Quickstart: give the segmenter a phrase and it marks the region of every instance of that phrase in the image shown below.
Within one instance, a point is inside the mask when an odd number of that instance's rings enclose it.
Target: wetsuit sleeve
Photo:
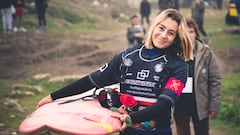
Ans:
[[[105,64],[105,65],[101,67],[96,71],[90,74],[90,78],[92,82],[93,82],[95,86],[99,88],[113,84],[118,83],[119,83],[121,77],[121,73],[120,68],[122,61],[122,57],[123,53],[117,55],[109,62]]]
[[[119,81],[118,77],[120,74],[119,69],[121,62],[121,54],[116,56],[108,63],[107,63],[96,71],[87,76],[84,77],[62,88],[50,94],[53,100],[69,96],[74,96],[72,95],[80,94],[89,90],[93,88],[101,88],[108,85],[116,83],[117,83],[118,79]]]
[[[77,95],[75,94],[80,94],[95,87],[93,83],[91,81],[89,77],[90,76],[86,76],[82,78],[62,88],[61,88],[58,90],[52,93],[51,94],[52,99],[54,100],[65,97],[70,96]]]
[[[165,111],[171,107],[171,104],[170,104],[164,100],[159,100],[158,102],[150,106],[145,108],[145,109],[131,113],[129,114],[131,118],[133,123],[137,123],[146,121],[151,120],[155,118],[159,117],[160,112]],[[169,113],[171,113],[170,111]]]
[[[165,100],[171,104],[172,105],[176,103],[178,99],[181,94],[187,80],[187,76],[188,72],[187,65],[184,61],[179,61],[175,62],[173,70],[170,73],[170,75],[168,79],[165,84],[165,85],[161,94],[159,95],[158,100]]]

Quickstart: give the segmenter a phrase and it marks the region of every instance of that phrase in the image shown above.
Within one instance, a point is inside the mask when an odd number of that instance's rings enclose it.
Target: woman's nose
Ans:
[[[162,39],[163,38],[167,38],[167,31],[162,31],[161,34]]]

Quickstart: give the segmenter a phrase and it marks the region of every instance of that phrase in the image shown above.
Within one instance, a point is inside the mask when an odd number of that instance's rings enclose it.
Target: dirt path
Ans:
[[[14,35],[0,35],[0,69],[1,73],[0,78],[6,78],[19,79],[31,76],[35,74],[49,73],[54,76],[63,75],[67,75],[86,74],[94,70],[112,58],[116,54],[126,48],[126,40],[121,38],[123,33],[118,33],[114,35],[107,37],[100,37],[88,36],[85,34],[74,35],[66,34],[62,35],[50,33],[42,34],[25,33],[23,34],[18,33]],[[114,46],[109,45],[104,47],[102,45],[110,42],[114,43]],[[65,38],[68,40],[61,40],[61,38]]]

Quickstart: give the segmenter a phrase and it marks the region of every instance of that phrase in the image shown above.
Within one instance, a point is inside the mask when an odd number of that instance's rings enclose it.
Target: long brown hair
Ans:
[[[144,43],[146,46],[146,47],[150,49],[154,47],[152,39],[152,34],[154,30],[158,25],[158,24],[162,22],[168,18],[170,18],[175,21],[177,22],[178,26],[177,34],[174,40],[173,44],[178,56],[187,61],[193,58],[192,49],[192,43],[187,31],[187,27],[186,22],[184,18],[178,10],[174,9],[167,9],[163,11],[153,20],[153,21],[151,25],[144,41]]]

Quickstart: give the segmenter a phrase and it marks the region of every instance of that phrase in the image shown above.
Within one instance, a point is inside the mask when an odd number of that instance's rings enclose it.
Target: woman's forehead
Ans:
[[[176,21],[170,18],[167,18],[163,20],[164,21],[159,22],[157,26],[161,26],[160,25],[165,27],[169,29],[171,29],[175,31],[177,31],[178,27],[178,25]]]

